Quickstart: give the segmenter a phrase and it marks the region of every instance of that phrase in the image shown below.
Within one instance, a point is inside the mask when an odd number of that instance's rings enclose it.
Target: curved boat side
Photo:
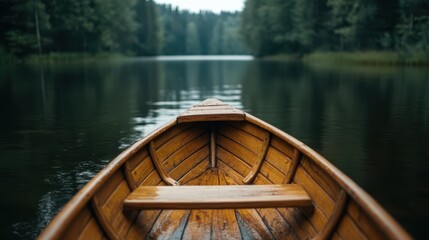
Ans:
[[[347,176],[339,170],[323,157],[312,149],[300,141],[275,127],[247,113],[246,114],[246,121],[254,124],[270,132],[293,146],[303,154],[308,157],[336,181],[347,193],[375,222],[386,234],[391,239],[411,239],[411,236],[394,220],[392,216],[388,213],[368,194]]]
[[[85,205],[89,203],[97,190],[119,169],[124,165],[124,163],[138,151],[159,135],[176,125],[177,123],[176,119],[173,119],[141,140],[137,142],[124,151],[115,158],[77,193],[51,221],[38,237],[40,239],[59,239],[66,229],[78,214],[83,209]]]
[[[398,239],[411,239],[407,232],[373,199],[350,179],[320,155],[300,141],[250,114],[239,112],[224,104],[214,105],[219,102],[208,101],[207,105],[198,105],[198,111],[189,111],[185,118],[174,119],[136,143],[122,153],[111,162],[73,197],[40,235],[39,239],[57,239],[74,236],[66,236],[69,231],[78,231],[77,236],[87,236],[103,238],[142,238],[147,236],[154,238],[162,236],[160,232],[168,229],[170,237],[179,235],[183,238],[191,236],[210,236],[212,224],[219,230],[219,221],[230,228],[233,234],[228,238],[246,235],[256,238],[339,239],[349,238]],[[123,209],[123,200],[138,187],[144,185],[174,185],[182,183],[186,185],[296,184],[302,186],[313,200],[311,207],[211,210],[158,210],[128,211]],[[208,232],[199,226],[201,222],[207,221]],[[210,114],[202,115],[200,109],[208,107]],[[220,218],[213,221],[206,216]]]

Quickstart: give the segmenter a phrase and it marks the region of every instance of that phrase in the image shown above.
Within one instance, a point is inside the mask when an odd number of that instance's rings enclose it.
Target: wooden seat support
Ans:
[[[279,184],[277,185],[234,185],[212,186],[141,186],[134,190],[124,201],[124,209],[223,209],[246,208],[266,208],[289,207],[303,207],[312,205],[312,200],[305,190],[300,185],[294,184]]]

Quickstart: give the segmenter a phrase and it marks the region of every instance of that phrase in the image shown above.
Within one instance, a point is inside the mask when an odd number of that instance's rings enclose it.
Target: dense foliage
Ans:
[[[163,36],[163,54],[169,55],[190,54],[242,54],[247,52],[240,38],[239,32],[241,19],[240,13],[223,12],[219,14],[208,12],[193,13],[186,11],[180,11],[176,8],[165,6],[160,6],[160,11],[161,19],[164,31]]]
[[[165,54],[233,54],[246,52],[239,40],[240,13],[226,13],[216,14],[209,12],[192,13],[175,9],[170,6],[156,5],[153,0],[14,0],[0,1],[0,53],[5,52],[20,57],[40,53],[64,52],[69,53],[88,53],[111,52],[142,56]]]
[[[367,50],[396,50],[406,52],[424,52],[429,53],[429,1],[425,0],[357,0],[353,1],[347,0],[246,0],[243,12],[241,31],[247,44],[255,55],[261,56],[280,53],[292,53],[303,54],[313,51],[344,51]]]

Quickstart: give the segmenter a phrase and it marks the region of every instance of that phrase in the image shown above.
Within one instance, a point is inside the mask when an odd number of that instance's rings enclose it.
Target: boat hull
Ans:
[[[200,110],[184,114],[186,118],[178,117],[133,145],[117,157],[81,190],[72,199],[39,236],[40,239],[95,239],[99,238],[122,239],[162,238],[193,239],[211,238],[216,239],[313,239],[411,239],[408,233],[372,198],[344,174],[313,150],[293,137],[249,114],[236,110],[230,114],[223,103],[215,100],[210,100],[196,107],[210,109],[210,114],[202,115]],[[285,207],[203,209],[124,209],[124,202],[133,191],[143,186],[212,185],[270,185],[295,184],[303,188],[311,199],[311,206]]]

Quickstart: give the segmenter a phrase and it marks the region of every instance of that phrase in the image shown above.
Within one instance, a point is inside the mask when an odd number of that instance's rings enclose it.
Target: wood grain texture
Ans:
[[[347,212],[347,215],[357,227],[367,238],[372,239],[386,239],[388,238],[386,234],[382,231],[378,225],[374,223],[374,220],[369,217],[367,213],[360,208],[354,201],[349,201],[346,212]]]
[[[153,143],[154,142],[151,142],[149,147],[150,153],[151,158],[156,169],[159,175],[164,182],[171,185],[178,185],[178,182],[171,177],[166,173],[161,165],[161,163],[157,153],[155,150]]]
[[[329,239],[332,235],[340,220],[344,213],[344,211],[347,201],[347,195],[345,191],[341,191],[335,207],[334,211],[331,216],[330,216],[328,221],[322,230],[314,239],[316,240],[320,240]]]
[[[296,235],[293,230],[291,226],[280,213],[277,209],[269,208],[256,208],[257,211],[275,239],[296,239]],[[260,175],[258,175],[254,182],[255,184],[259,184],[263,186],[265,184],[270,184],[270,181]]]
[[[191,211],[188,220],[187,224],[182,237],[184,239],[210,239],[212,234],[212,216],[213,211],[205,209],[197,209]],[[216,174],[213,170],[208,170],[205,174],[201,176],[201,180],[200,185],[214,185],[218,178]]]
[[[248,184],[252,182],[261,168],[264,160],[266,156],[270,143],[270,134],[268,133],[267,132],[264,138],[263,137],[262,146],[258,149],[260,149],[258,153],[257,152],[258,157],[256,161],[256,164],[254,164],[249,174],[243,179],[243,183],[246,184]]]
[[[210,237],[215,236],[221,238],[273,238],[312,238],[329,226],[335,226],[329,235],[334,239],[411,239],[407,232],[373,199],[345,175],[312,149],[289,135],[251,115],[242,113],[242,121],[224,112],[232,110],[227,105],[215,100],[209,100],[196,106],[191,121],[209,121],[219,126],[215,129],[216,151],[212,153],[210,123],[199,122],[178,124],[179,120],[175,119],[136,143],[118,156],[77,194],[51,222],[38,238],[43,239],[84,238],[91,235],[92,239],[113,238],[182,238],[190,218],[190,210],[145,210],[141,212],[122,210],[122,199],[126,198],[132,189],[142,186],[155,186],[165,184],[161,178],[162,172],[157,170],[149,153],[149,143],[153,142],[153,149],[158,154],[160,166],[168,176],[174,176],[182,184],[194,184],[202,179],[210,168],[210,155],[216,155],[218,179],[220,185],[222,175],[227,183],[241,183],[258,161],[259,153],[263,147],[263,136],[267,133],[272,135],[266,155],[254,180],[255,184],[277,183],[282,178],[302,186],[313,200],[313,207],[221,210],[203,210],[211,214],[204,222],[210,221]],[[337,197],[342,189],[349,197],[344,214],[338,216],[340,202]],[[302,154],[294,175],[290,174],[295,166],[293,159],[295,149]],[[212,122],[229,118],[235,121]],[[227,234],[223,235],[221,229],[226,229]],[[338,225],[334,224],[332,219],[337,219]],[[216,184],[215,177],[210,184]],[[240,235],[236,234],[239,228]],[[200,110],[206,113],[200,114]]]
[[[213,99],[209,99],[198,105],[195,105],[191,108],[178,116],[177,119],[178,123],[192,122],[211,121],[243,121],[245,117],[244,112],[234,108],[231,106],[217,100]]]
[[[209,186],[177,186],[173,187],[163,186],[141,186],[132,192],[124,201],[124,208],[131,209],[217,209],[240,208],[252,208],[256,207],[260,208],[285,207],[299,207],[310,206],[312,203],[311,199],[301,186],[295,184],[281,185],[265,185]]]
[[[300,151],[296,149],[294,149],[293,154],[291,165],[285,177],[284,182],[286,184],[291,182],[296,172],[296,170],[298,166],[302,155]]]
[[[184,164],[184,161],[201,149],[209,145],[209,136],[206,132],[205,134],[201,135],[185,145],[184,146],[169,157],[161,164],[165,172],[169,173],[175,168],[179,165]]]

